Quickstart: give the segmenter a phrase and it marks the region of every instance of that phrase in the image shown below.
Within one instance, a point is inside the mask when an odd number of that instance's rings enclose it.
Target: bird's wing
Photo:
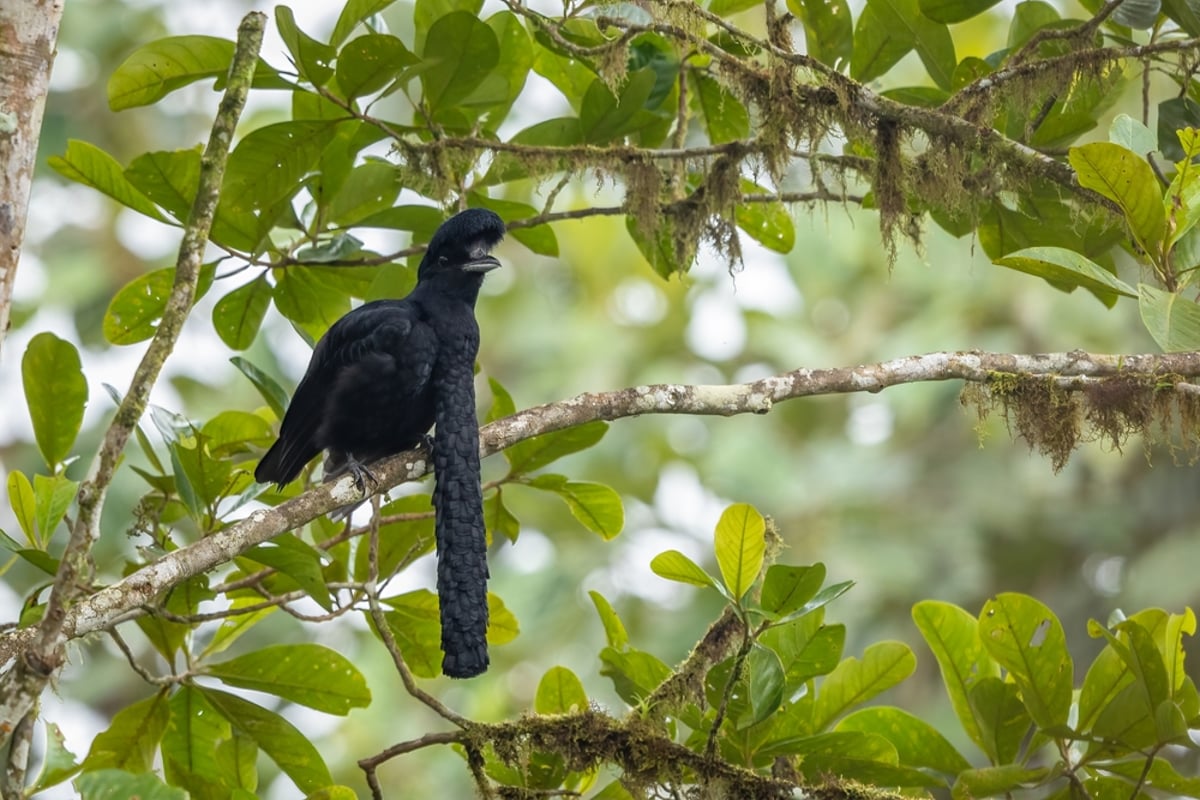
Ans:
[[[260,462],[255,472],[256,481],[284,484],[294,479],[311,459],[321,451],[317,433],[327,412],[327,403],[341,375],[371,353],[400,351],[417,320],[417,309],[403,301],[376,301],[357,308],[334,323],[315,347],[307,371],[297,387],[281,424],[279,438]]]

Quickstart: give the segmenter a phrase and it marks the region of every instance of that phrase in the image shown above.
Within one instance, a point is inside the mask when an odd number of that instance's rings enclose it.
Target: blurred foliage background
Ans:
[[[614,697],[598,673],[602,631],[586,592],[596,588],[613,601],[637,645],[672,663],[681,659],[719,608],[716,597],[656,578],[647,565],[653,554],[672,546],[711,566],[711,527],[728,501],[747,501],[774,518],[786,541],[785,563],[826,562],[831,581],[853,579],[858,585],[829,610],[829,618],[848,625],[847,654],[885,637],[906,641],[918,652],[919,672],[888,699],[937,724],[951,713],[932,662],[908,616],[914,601],[945,599],[974,612],[996,591],[1028,591],[1059,613],[1078,664],[1101,648],[1085,634],[1087,618],[1106,619],[1115,609],[1200,604],[1200,501],[1194,468],[1163,447],[1130,440],[1120,453],[1094,442],[1077,452],[1061,474],[1009,435],[1003,418],[980,421],[959,403],[957,383],[906,385],[877,394],[792,401],[761,418],[650,417],[616,422],[600,445],[573,457],[564,471],[615,486],[626,502],[626,530],[609,544],[582,529],[556,499],[515,488],[505,497],[523,524],[519,542],[494,545],[492,587],[517,615],[524,635],[493,652],[492,671],[472,683],[436,686],[445,702],[476,718],[500,718],[528,707],[539,675],[562,663],[584,678],[590,697]],[[638,383],[736,383],[797,367],[845,366],[936,350],[1152,352],[1155,348],[1127,302],[1110,311],[1085,292],[1061,293],[1034,279],[992,266],[970,237],[957,240],[930,225],[920,249],[905,247],[889,270],[874,214],[833,205],[795,209],[798,242],[785,258],[747,244],[745,263],[733,271],[706,252],[688,276],[664,282],[642,259],[618,218],[556,223],[561,257],[538,257],[511,240],[498,252],[506,268],[490,277],[479,303],[482,372],[506,386],[520,407]],[[19,357],[32,333],[47,329],[81,344],[91,397],[79,453],[91,454],[112,405],[100,384],[125,385],[143,346],[113,349],[104,344],[99,325],[109,298],[131,278],[174,262],[175,234],[43,169],[35,185],[17,292],[16,322],[0,365],[0,472],[37,469],[38,460],[20,390]],[[205,85],[192,86],[155,105],[113,115],[103,99],[106,76],[135,45],[171,32],[230,36],[250,2],[169,3],[74,0],[67,5],[38,161],[63,152],[67,138],[85,138],[124,160],[148,149],[185,147],[202,140],[218,97]],[[287,714],[318,741],[339,781],[360,783],[354,761],[383,728],[396,740],[428,730],[430,715],[399,692],[385,655],[356,623],[320,626],[319,636],[367,670],[376,701],[343,721],[293,708]],[[193,316],[152,402],[198,420],[226,408],[254,409],[262,400],[234,368],[203,310]],[[116,709],[147,693],[108,642],[77,647],[48,718],[62,725],[78,755]],[[307,364],[307,345],[274,310],[248,356],[291,387]],[[143,487],[126,471],[114,487],[96,560],[109,573],[131,546],[127,517]],[[383,773],[418,797],[465,775],[447,752],[395,760]],[[955,33],[956,44],[984,55],[1007,13],[999,7]],[[45,580],[20,563],[0,577],[0,603],[18,604]],[[302,640],[298,622],[280,615],[256,633],[261,642]],[[302,28],[327,31],[337,13],[302,2],[293,4]],[[384,15],[395,32],[410,26],[411,6],[398,2]],[[581,183],[568,188],[582,206],[611,189]],[[256,97],[244,125],[272,119],[268,98]],[[407,579],[432,586],[432,557]],[[282,45],[273,33],[262,55],[281,62]],[[13,531],[11,511],[0,505],[0,527]],[[67,474],[82,478],[90,454]]]

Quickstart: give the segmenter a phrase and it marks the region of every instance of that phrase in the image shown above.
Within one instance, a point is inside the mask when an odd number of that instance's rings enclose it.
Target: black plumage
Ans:
[[[480,334],[473,310],[485,273],[500,265],[489,251],[504,237],[504,224],[494,212],[472,208],[447,220],[435,233],[419,267],[417,285],[405,299],[368,302],[339,319],[317,343],[307,371],[296,390],[281,425],[280,436],[255,469],[256,480],[281,484],[292,481],[315,455],[326,449],[325,476],[352,473],[362,488],[371,476],[365,464],[419,445],[436,421],[433,449],[439,596],[442,622],[443,672],[452,677],[471,677],[486,671],[487,587],[486,539],[483,520],[473,374]]]

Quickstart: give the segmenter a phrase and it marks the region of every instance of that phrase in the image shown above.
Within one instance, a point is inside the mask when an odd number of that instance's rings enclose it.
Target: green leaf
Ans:
[[[46,163],[63,177],[94,188],[125,206],[154,219],[165,223],[165,218],[151,200],[125,176],[119,163],[110,155],[94,145],[78,140],[70,139],[66,151],[62,156],[50,156]]]
[[[324,149],[337,133],[337,123],[323,120],[294,120],[264,126],[253,130],[242,139],[230,154],[220,199],[233,211],[242,212],[267,208],[293,193],[297,188],[301,179],[312,167]]]
[[[139,800],[187,800],[189,794],[181,788],[167,786],[153,773],[134,774],[120,769],[101,769],[94,771],[89,771],[79,776],[74,783],[82,800],[128,800],[133,797]]]
[[[47,464],[54,470],[68,456],[80,429],[88,397],[87,381],[82,371],[80,357],[74,345],[48,332],[41,332],[31,339],[23,355],[21,367],[24,390],[38,448]]]
[[[1119,204],[1132,232],[1142,249],[1154,257],[1160,252],[1165,235],[1166,219],[1163,207],[1163,194],[1151,167],[1143,158],[1123,147],[1107,142],[1094,142],[1070,149],[1069,162],[1076,172],[1080,185],[1093,190]]]
[[[780,253],[790,253],[795,243],[795,233],[791,215],[783,204],[778,202],[764,203],[738,203],[735,212],[735,217],[738,227],[758,243],[770,250]],[[742,179],[742,191],[749,194],[766,194],[768,190],[748,180]]]
[[[208,644],[201,653],[201,658],[208,658],[224,651],[242,636],[266,617],[278,610],[277,606],[269,606],[252,612],[236,613],[224,619]],[[236,611],[244,607],[261,604],[261,598],[254,596],[230,598],[230,611]]]
[[[535,47],[524,27],[522,19],[510,11],[499,11],[485,21],[495,34],[502,57],[488,79],[489,84],[494,82],[503,88],[503,92],[488,112],[484,125],[484,130],[496,130],[507,119],[512,106],[521,95],[533,64]]]
[[[818,592],[826,577],[826,569],[824,563],[818,563],[811,566],[792,566],[777,564],[768,567],[763,585],[760,603],[763,610],[776,618],[784,616],[805,606]]]
[[[36,548],[24,548],[0,529],[0,547],[18,557],[52,577],[56,576],[59,565],[59,560],[50,556],[44,550]],[[8,568],[6,564],[0,572],[1,573]]]
[[[32,485],[27,477],[19,470],[12,470],[9,474],[7,482],[8,495],[10,500],[10,508],[16,517],[29,545],[34,548],[41,550],[45,547],[45,543],[40,538],[37,525],[37,509],[35,495]]]
[[[601,666],[600,674],[612,680],[616,692],[625,702],[636,706],[672,674],[671,668],[650,653],[634,649],[619,651],[611,647],[605,647],[600,653]]]
[[[564,714],[583,711],[589,707],[587,695],[579,678],[568,668],[561,666],[554,666],[544,674],[537,687],[534,705],[535,711],[540,714]]]
[[[215,758],[215,744],[230,737],[230,725],[217,712],[194,685],[183,684],[169,702],[170,720],[161,744],[164,772],[173,785],[185,787],[195,796],[204,796],[207,792],[219,791],[223,776]]]
[[[512,641],[519,635],[519,625],[516,617],[506,606],[498,595],[488,592],[489,619],[487,631],[487,640],[490,645],[501,645]]]
[[[602,78],[596,78],[588,88],[580,107],[579,125],[585,143],[598,145],[608,144],[654,122],[657,118],[645,110],[645,105],[656,84],[656,76],[652,69],[644,69],[630,74],[620,92],[619,97],[614,95]]]
[[[712,144],[719,144],[746,138],[750,132],[750,119],[746,108],[736,96],[729,92],[715,79],[697,70],[689,70],[687,73],[692,91],[693,103],[703,120]],[[850,17],[846,17],[847,25]]]
[[[484,509],[485,527],[491,539],[495,540],[497,536],[502,536],[512,542],[517,540],[520,530],[520,523],[517,518],[503,502],[502,490],[497,490],[484,499]]]
[[[113,768],[136,772],[149,772],[153,767],[156,752],[167,726],[169,712],[167,695],[163,690],[123,709],[115,715],[108,729],[96,736],[83,763],[84,770],[88,772]]]
[[[1016,685],[993,676],[989,676],[976,681],[970,688],[969,697],[971,710],[978,725],[982,739],[982,748],[994,764],[1008,764],[1016,761],[1023,741],[1026,737],[1032,724],[1032,719],[1022,702]]]
[[[422,589],[385,599],[385,603],[394,610],[385,612],[385,618],[401,652],[413,672],[420,677],[433,678],[439,674],[441,665],[439,608],[436,595],[429,591]]]
[[[500,49],[494,31],[473,14],[465,11],[453,11],[437,19],[430,28],[422,49],[423,60],[430,65],[420,75],[423,88],[423,100],[431,113],[452,108],[470,95],[499,63]]]
[[[715,588],[716,582],[705,570],[680,551],[671,549],[658,554],[650,561],[650,568],[656,574],[665,579],[694,585]]]
[[[248,794],[253,792],[257,788],[258,776],[257,762],[258,748],[253,739],[243,734],[235,732],[230,738],[218,744],[216,751],[217,762],[226,778],[226,784],[232,788],[244,790]],[[232,797],[238,800],[255,800],[254,795],[246,796],[240,795],[235,791]]]
[[[900,763],[906,766],[934,769],[946,773],[955,774],[970,768],[970,764],[939,731],[923,720],[898,708],[886,706],[877,706],[859,710],[844,717],[836,727],[835,731],[856,731],[878,735],[888,740],[896,748]]]
[[[234,52],[234,42],[212,36],[190,35],[161,38],[142,46],[129,55],[113,72],[107,84],[107,95],[110,108],[116,111],[154,103],[169,93],[193,82],[209,78],[223,78],[228,72]],[[273,70],[260,59],[256,68],[254,86],[261,87],[283,85]]]
[[[751,649],[747,662],[750,707],[751,711],[749,719],[739,722],[739,727],[745,727],[762,722],[770,717],[781,706],[785,685],[785,671],[779,656],[772,650],[757,644]]]
[[[904,680],[915,670],[916,660],[911,650],[903,643],[886,641],[871,645],[865,650],[861,661],[853,657],[843,660],[822,682],[816,700],[813,713],[813,729],[820,732],[852,708],[863,703]]]
[[[1124,0],[1116,9],[1112,17],[1113,22],[1138,30],[1145,30],[1154,26],[1162,8],[1162,0]]]
[[[326,610],[332,609],[332,601],[322,573],[322,556],[320,552],[294,535],[289,533],[275,537],[269,541],[245,551],[244,557],[263,565],[271,567],[290,578],[314,600]]]
[[[927,71],[939,87],[948,91],[952,89],[952,79],[957,63],[953,41],[947,27],[922,15],[918,7],[918,0],[869,0],[856,25],[851,62],[851,76],[864,83],[884,74],[911,50],[916,49]]]
[[[235,730],[252,739],[303,792],[311,792],[334,782],[320,753],[305,736],[283,717],[234,695],[218,690],[202,688],[203,695],[230,723]]]
[[[851,60],[853,44],[853,25],[851,12],[845,0],[788,0],[787,7],[803,23],[808,55],[834,68]]]
[[[79,484],[60,474],[50,477],[35,473],[34,480],[34,490],[37,524],[42,543],[48,542],[52,537],[56,528],[61,521],[75,496]]]
[[[1200,349],[1200,305],[1182,295],[1160,290],[1147,284],[1139,284],[1139,310],[1143,324],[1157,344],[1166,352],[1180,352]]]
[[[920,10],[923,15],[936,22],[951,24],[961,22],[978,15],[997,4],[1000,0],[920,0]]]
[[[52,722],[45,722],[46,738],[42,764],[39,774],[28,790],[30,796],[62,782],[77,773],[80,768],[73,753],[67,749],[64,737],[58,725]]]
[[[841,625],[824,625],[822,612],[808,615],[768,628],[759,638],[760,643],[776,652],[779,656],[785,671],[785,681],[790,690],[794,690],[815,677],[828,674],[836,668],[842,656],[845,638],[845,627]]]
[[[351,306],[348,294],[329,291],[328,287],[320,281],[311,269],[302,268],[273,269],[275,280],[273,295],[276,308],[283,316],[291,321],[313,342],[319,340],[332,324],[349,312]]]
[[[514,401],[508,390],[493,377],[489,377],[488,381],[492,397],[492,404],[485,419],[487,423],[512,415],[516,409]]]
[[[400,39],[386,34],[368,34],[354,39],[347,43],[338,55],[336,73],[338,86],[346,99],[351,100],[380,91],[396,80],[405,67],[418,63],[419,59],[407,49]]]
[[[349,0],[343,8],[330,37],[330,44],[334,47],[340,46],[360,23],[373,15],[378,14],[392,4],[396,0]]]
[[[271,301],[272,289],[263,274],[257,278],[229,292],[214,305],[212,319],[215,330],[226,345],[235,350],[245,350],[253,343]]]
[[[1166,16],[1179,24],[1181,28],[1191,36],[1200,35],[1200,9],[1194,0],[1163,0],[1163,12]]]
[[[1033,598],[1018,593],[1002,593],[991,599],[985,605],[979,619],[979,636],[990,655],[1004,668],[1020,690],[1022,699],[1032,718],[1044,730],[1066,725],[1073,691],[1073,667],[1061,623],[1049,608]]]
[[[608,429],[608,423],[601,421],[594,421],[570,428],[529,438],[510,447],[504,453],[510,465],[509,476],[527,473],[545,466],[565,456],[591,447],[600,441]]]
[[[1122,113],[1117,115],[1112,122],[1109,129],[1109,141],[1133,152],[1142,157],[1158,149],[1156,136],[1147,126],[1127,114]]]
[[[230,358],[231,363],[249,379],[275,414],[278,419],[282,419],[288,404],[288,395],[276,381],[252,363],[239,356]]]
[[[722,514],[716,526],[714,543],[716,558],[724,583],[731,596],[738,602],[747,593],[761,571],[765,550],[765,521],[760,513],[748,504],[740,503],[729,506]]]
[[[103,320],[103,332],[106,340],[115,345],[128,345],[143,341],[153,336],[162,317],[175,280],[175,267],[168,267],[141,275],[122,287],[110,301]],[[215,274],[216,264],[204,264],[201,270],[194,300],[199,300],[211,287]]]
[[[955,605],[938,601],[927,600],[916,604],[912,611],[913,620],[936,658],[952,705],[961,725],[969,738],[991,755],[995,755],[985,748],[979,721],[975,717],[970,700],[970,688],[981,679],[999,674],[998,668],[988,655],[979,637],[978,625],[974,617]]]
[[[1050,282],[1073,286],[1082,286],[1096,292],[1112,292],[1131,297],[1138,297],[1134,289],[1117,278],[1110,272],[1079,253],[1061,247],[1030,247],[1006,255],[992,262],[998,265],[1043,278]]]
[[[943,787],[943,782],[918,770],[900,766],[895,747],[886,739],[878,735],[856,732],[827,733],[794,742],[791,751],[800,756],[800,772],[807,781],[819,781],[828,775],[836,775],[871,785],[905,787]]]
[[[952,800],[975,800],[993,795],[1006,794],[1023,787],[1036,786],[1051,774],[1051,767],[1029,769],[1016,764],[967,770],[960,773],[952,788],[951,794]]]
[[[306,34],[296,25],[293,10],[286,6],[280,5],[275,7],[275,15],[276,27],[290,54],[300,77],[317,86],[324,85],[335,72],[331,66],[337,55],[336,48],[316,40]]]
[[[600,593],[590,589],[588,593],[593,602],[604,628],[609,647],[619,651],[625,650],[628,646],[628,635],[622,622],[609,602]]]
[[[149,152],[136,157],[124,171],[125,178],[155,203],[165,209],[176,219],[182,221],[188,219],[198,189],[201,157],[200,147],[185,150]]]
[[[331,714],[345,715],[353,708],[362,708],[370,705],[371,695],[364,677],[354,664],[336,651],[315,643],[268,646],[227,661],[206,665],[204,672],[220,679],[228,685],[265,692]]]
[[[624,511],[620,495],[610,487],[599,483],[576,481],[567,481],[553,487],[553,491],[565,501],[573,515],[589,530],[608,540],[615,538],[622,530],[624,523]]]
[[[398,171],[394,165],[380,161],[369,161],[350,170],[344,182],[330,200],[327,211],[329,219],[338,225],[350,226],[392,208],[401,188]]]

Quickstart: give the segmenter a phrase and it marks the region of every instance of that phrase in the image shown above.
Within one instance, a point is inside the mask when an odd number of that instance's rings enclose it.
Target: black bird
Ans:
[[[286,485],[322,450],[326,450],[325,474],[328,479],[349,472],[365,492],[365,479],[374,480],[365,464],[419,445],[436,422],[433,446],[438,577],[444,674],[457,678],[473,677],[488,669],[486,630],[488,621],[486,543],[482,509],[478,435],[474,389],[474,365],[480,340],[474,307],[485,273],[501,265],[489,252],[504,237],[505,227],[498,215],[485,209],[467,209],[448,220],[436,231],[419,266],[417,285],[405,299],[366,302],[337,321],[317,343],[307,370],[285,414],[278,439],[255,468],[256,480]]]

